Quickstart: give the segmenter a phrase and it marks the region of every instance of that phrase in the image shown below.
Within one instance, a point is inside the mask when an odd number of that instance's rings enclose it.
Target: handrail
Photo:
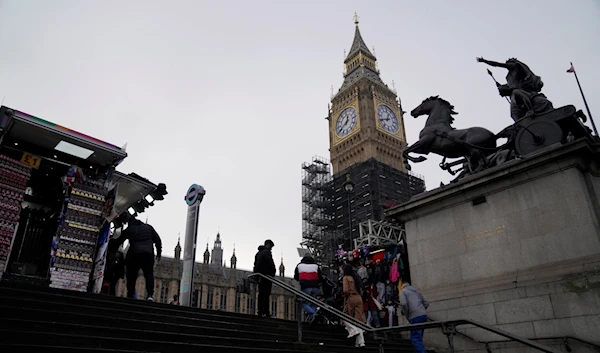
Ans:
[[[414,330],[422,330],[434,328],[442,328],[443,333],[447,336],[451,352],[454,352],[453,335],[457,333],[456,326],[465,325],[472,325],[520,343],[545,353],[559,353],[557,351],[533,341],[476,321],[466,319],[445,321],[436,321],[424,323],[389,327],[379,328],[373,328],[334,308],[312,297],[292,286],[272,276],[269,276],[258,273],[253,273],[248,277],[261,277],[284,289],[293,293],[304,300],[318,306],[323,310],[328,312],[339,318],[344,320],[361,329],[374,335],[377,340],[377,333],[398,332],[402,332]],[[301,342],[301,327],[299,322],[299,342]],[[383,352],[382,342],[380,340],[380,352]]]
[[[533,341],[550,340],[563,340],[568,352],[572,352],[568,344],[568,340],[578,341],[579,342],[590,346],[596,349],[600,352],[600,345],[575,337],[569,336],[552,336],[548,337],[531,338],[529,339]],[[489,353],[490,351],[489,345],[492,344],[512,342],[513,340],[509,338],[508,340],[501,340],[481,341],[471,336],[464,333],[465,332],[456,331],[456,333],[476,343],[484,345]],[[436,321],[428,317],[428,322],[434,322]]]
[[[290,285],[276,278],[258,273],[254,273],[248,276],[251,277],[259,276],[268,280],[282,288],[287,290],[307,301],[318,306],[323,310],[328,312],[343,320],[348,322],[355,326],[356,326],[365,331],[369,331],[373,328],[365,324],[348,315],[337,309],[336,309],[325,303],[320,301]]]

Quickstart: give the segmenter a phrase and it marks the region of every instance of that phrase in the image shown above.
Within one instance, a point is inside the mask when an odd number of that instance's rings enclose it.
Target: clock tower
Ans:
[[[364,42],[358,26],[358,18],[355,14],[355,34],[351,48],[344,61],[345,66],[344,81],[340,89],[332,98],[328,116],[330,141],[330,157],[334,174],[340,173],[351,166],[373,158],[400,171],[405,171],[401,154],[402,150],[407,146],[406,137],[401,106],[396,94],[381,80],[377,66],[377,59]]]
[[[346,251],[354,249],[354,240],[360,236],[359,224],[368,220],[379,221],[384,220],[386,208],[408,200],[414,195],[425,192],[425,183],[423,179],[405,169],[402,158],[402,151],[407,145],[401,105],[396,93],[381,80],[374,51],[370,51],[362,38],[358,25],[358,17],[355,16],[355,33],[351,48],[344,61],[345,67],[343,84],[336,94],[332,95],[328,115],[331,168],[328,161],[318,157],[302,165],[302,201],[303,239],[302,243],[320,263],[332,263],[336,251],[341,247]]]

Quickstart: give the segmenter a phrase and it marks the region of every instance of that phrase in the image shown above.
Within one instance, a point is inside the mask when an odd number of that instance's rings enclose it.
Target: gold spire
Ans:
[[[358,17],[357,12],[355,12],[354,17],[354,22],[357,27],[359,23],[359,15]]]

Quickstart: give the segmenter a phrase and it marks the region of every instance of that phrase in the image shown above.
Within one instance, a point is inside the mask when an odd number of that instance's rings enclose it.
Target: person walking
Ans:
[[[364,323],[366,322],[363,309],[362,292],[363,291],[362,282],[358,276],[354,271],[352,265],[345,265],[343,269],[343,291],[345,300],[344,305],[344,313],[352,317],[358,321]],[[363,336],[364,331],[348,323],[344,323],[349,333],[349,337],[355,337],[355,347],[365,347],[364,334]]]
[[[402,285],[402,289],[400,293],[400,303],[402,310],[402,314],[405,315],[410,324],[418,324],[427,322],[427,316],[426,311],[429,306],[429,302],[424,297],[418,290],[410,285],[407,281],[403,281]],[[424,330],[410,330],[410,339],[417,353],[426,353],[426,352],[423,342],[423,336]]]
[[[323,281],[322,271],[312,256],[307,253],[303,257],[300,263],[295,267],[294,279],[299,281],[302,292],[316,299],[320,291],[319,286]],[[302,305],[304,310],[308,315],[308,320],[311,321],[314,319],[318,309],[316,305],[305,301]]]
[[[379,308],[376,302],[378,295],[378,291],[376,285],[370,284],[368,291],[368,295],[364,307],[365,311],[367,315],[367,324],[376,328],[381,327],[379,317]],[[382,304],[378,301],[379,305]],[[373,323],[373,325],[370,324]]]
[[[276,269],[274,261],[272,257],[271,249],[275,246],[272,240],[265,240],[264,245],[258,246],[258,251],[255,257],[254,268],[254,273],[258,273],[269,276],[275,276],[276,272]],[[270,317],[269,301],[272,288],[272,282],[263,278],[259,278],[258,283],[258,297],[257,301],[258,311],[258,315],[262,317]]]
[[[147,301],[153,301],[154,282],[153,269],[155,260],[154,249],[154,245],[156,248],[156,260],[160,261],[162,250],[162,243],[160,237],[152,226],[132,217],[128,221],[129,227],[122,232],[120,237],[115,241],[118,248],[125,240],[129,240],[129,250],[127,251],[126,262],[127,294],[128,298],[134,298],[136,280],[140,269],[142,269],[145,278],[147,295]]]

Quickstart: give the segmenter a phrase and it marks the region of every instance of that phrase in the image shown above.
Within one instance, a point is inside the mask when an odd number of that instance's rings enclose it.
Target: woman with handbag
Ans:
[[[343,269],[344,276],[343,277],[343,289],[345,301],[344,304],[344,313],[363,323],[365,322],[365,319],[363,310],[362,291],[363,291],[361,279],[354,273],[354,268],[350,265],[345,265]],[[347,322],[344,323],[346,328],[349,333],[348,337],[356,337],[355,346],[358,347],[365,347],[364,336],[364,331]]]

